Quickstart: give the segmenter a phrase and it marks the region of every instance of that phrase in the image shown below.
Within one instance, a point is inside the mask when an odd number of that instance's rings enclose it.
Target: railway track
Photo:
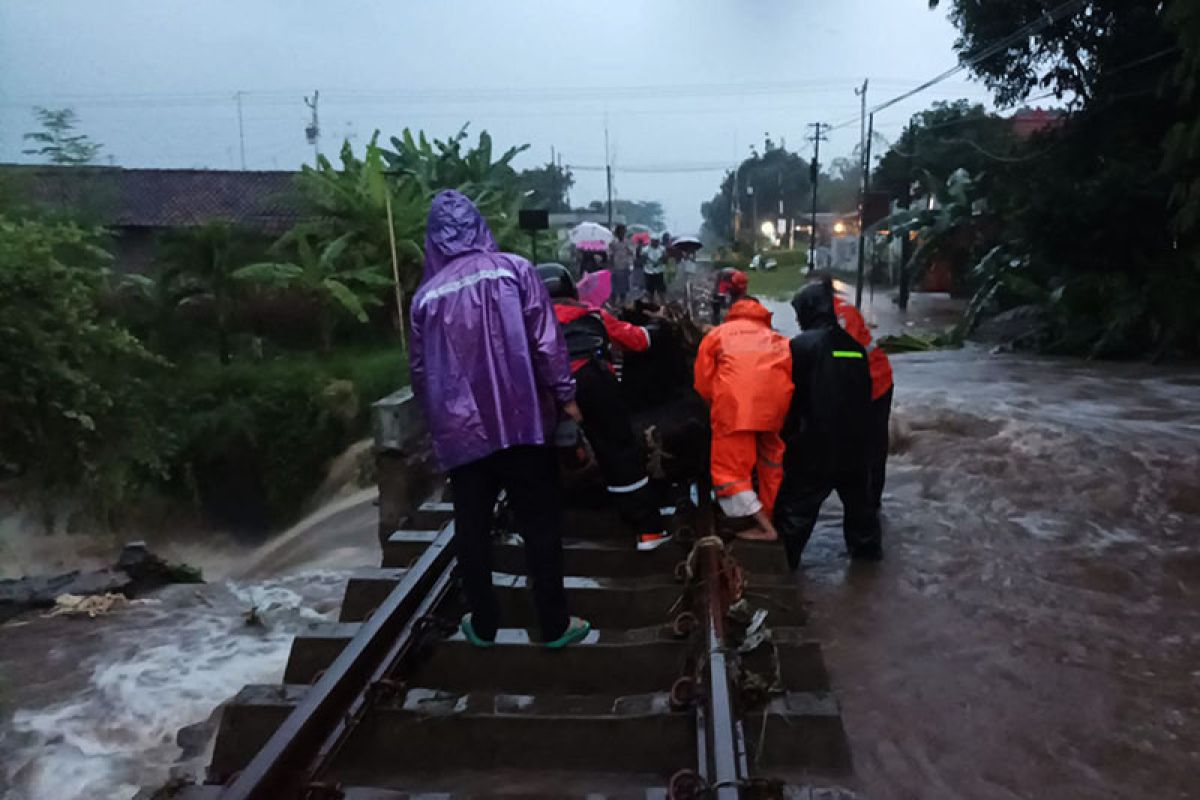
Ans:
[[[189,787],[181,796],[190,800],[277,800],[284,798],[378,800],[418,797],[535,797],[648,798],[851,797],[849,750],[818,645],[805,634],[803,606],[776,546],[724,543],[713,534],[709,508],[683,510],[671,517],[680,542],[647,554],[635,552],[616,516],[606,510],[568,512],[564,553],[571,612],[591,620],[594,630],[583,643],[552,654],[532,643],[526,629],[536,627],[525,583],[523,549],[516,535],[502,532],[495,543],[495,581],[504,613],[495,649],[473,649],[455,628],[462,610],[455,586],[450,505],[432,500],[386,542],[381,568],[363,571],[349,580],[339,623],[319,624],[295,639],[282,686],[248,686],[225,708],[206,785]]]

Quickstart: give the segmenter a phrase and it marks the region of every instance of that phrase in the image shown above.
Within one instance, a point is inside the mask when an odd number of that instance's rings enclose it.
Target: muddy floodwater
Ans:
[[[970,349],[898,357],[894,452],[886,497],[886,559],[879,567],[851,568],[842,552],[836,500],[829,501],[805,558],[802,581],[843,711],[861,791],[874,799],[1200,798],[1200,370],[1020,357]],[[334,617],[346,566],[375,561],[374,508],[362,501],[320,516],[256,553],[227,554],[212,586],[169,588],[157,601],[95,621],[36,619],[0,629],[0,796],[8,800],[130,798],[139,784],[164,780],[173,769],[198,775],[206,757],[177,747],[175,729],[208,719],[214,707],[246,683],[280,680],[291,634],[307,621]],[[262,625],[245,626],[242,613],[258,606]],[[791,323],[783,305],[776,319],[782,329]]]
[[[886,497],[886,561],[876,568],[852,569],[842,554],[837,504],[829,503],[805,558],[803,579],[839,698],[862,788],[874,800],[948,798],[1011,800],[1015,798],[1200,798],[1200,371],[986,355],[969,350],[897,357],[897,432]]]

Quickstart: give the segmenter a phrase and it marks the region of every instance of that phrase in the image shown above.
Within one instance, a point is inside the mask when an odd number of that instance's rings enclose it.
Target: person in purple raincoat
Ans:
[[[475,646],[493,646],[500,621],[498,604],[492,585],[492,543],[493,511],[500,489],[505,490],[524,541],[531,585],[544,641],[554,649],[583,639],[589,630],[588,622],[568,615],[563,579],[558,466],[552,443],[554,429],[561,419],[581,420],[567,350],[548,294],[531,263],[520,257],[499,252],[490,228],[470,199],[456,191],[442,191],[434,198],[428,218],[423,281],[412,299],[410,362],[413,388],[427,417],[435,459],[450,479],[453,490],[455,525],[454,544],[470,612],[462,620],[462,632]]]

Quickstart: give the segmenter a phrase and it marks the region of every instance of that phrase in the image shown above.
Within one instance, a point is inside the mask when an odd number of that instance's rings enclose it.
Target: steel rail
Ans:
[[[740,788],[749,776],[743,728],[736,709],[736,696],[730,684],[729,664],[726,658],[725,621],[728,604],[721,582],[721,545],[700,545],[700,563],[705,607],[704,620],[704,644],[707,654],[706,702],[699,720],[699,766],[709,788],[708,796],[724,800],[738,800]],[[696,529],[701,540],[713,536],[713,513],[707,487],[701,487]]]
[[[426,596],[420,603],[367,683],[335,727],[325,738],[305,774],[307,781],[319,781],[343,747],[357,724],[373,703],[382,697],[404,690],[400,684],[389,682],[390,678],[421,643],[421,624],[431,621],[431,615],[446,598],[452,583],[456,563],[452,560],[445,568]]]
[[[395,651],[398,641],[406,630],[410,631],[434,588],[445,581],[453,562],[451,543],[454,528],[452,523],[444,528],[354,637],[247,766],[220,794],[221,800],[276,800],[297,795],[308,775],[309,766],[317,762],[333,731],[337,731],[381,667]]]

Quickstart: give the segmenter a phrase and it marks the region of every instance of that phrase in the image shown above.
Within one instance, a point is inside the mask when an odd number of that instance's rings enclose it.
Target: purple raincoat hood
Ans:
[[[488,224],[472,201],[460,192],[453,190],[445,190],[438,193],[432,201],[427,224],[423,280],[427,281],[442,270],[451,260],[468,253],[498,252],[498,247]]]

